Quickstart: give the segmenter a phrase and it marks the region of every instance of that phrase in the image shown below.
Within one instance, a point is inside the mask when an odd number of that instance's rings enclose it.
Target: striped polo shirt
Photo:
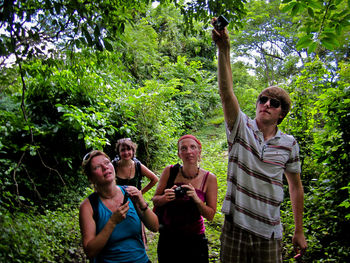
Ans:
[[[265,141],[262,132],[260,132],[256,122],[240,111],[235,124],[231,131],[226,127],[226,131],[229,148],[228,151],[229,156],[227,178],[227,192],[223,203],[222,212],[231,217],[236,225],[259,236],[266,238],[271,238],[272,234],[277,239],[282,239],[282,226],[280,218],[280,206],[283,200],[283,177],[284,171],[295,173],[301,173],[299,154],[299,147],[294,137],[283,133],[279,129],[273,138]]]

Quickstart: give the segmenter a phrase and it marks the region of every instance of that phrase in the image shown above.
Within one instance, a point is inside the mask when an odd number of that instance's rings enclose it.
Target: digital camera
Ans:
[[[215,29],[219,30],[223,30],[229,23],[229,21],[222,15],[220,15],[214,23],[214,25]]]
[[[186,188],[184,188],[180,186],[179,186],[174,189],[176,198],[182,197],[185,196],[188,189]]]

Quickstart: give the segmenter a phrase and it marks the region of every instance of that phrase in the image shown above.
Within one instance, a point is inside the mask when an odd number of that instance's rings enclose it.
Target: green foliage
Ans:
[[[350,25],[349,21],[350,15],[349,3],[346,1],[340,1],[306,0],[302,1],[288,0],[283,0],[281,6],[282,12],[287,12],[292,17],[302,17],[301,26],[301,32],[302,34],[296,46],[299,50],[306,47],[310,53],[315,51],[316,47],[320,45],[324,46],[326,49],[333,50],[340,46],[339,40],[342,34],[346,33]]]
[[[209,20],[198,20],[198,22],[193,22],[191,33],[186,33],[184,19],[188,14],[181,15],[180,11],[173,7],[175,6],[170,4],[168,5],[160,5],[153,9],[147,18],[158,35],[158,45],[159,51],[162,55],[162,57],[168,58],[171,62],[175,62],[178,60],[178,56],[186,57],[188,60],[201,61],[205,69],[209,68],[213,69],[212,59],[215,55],[215,48],[212,44],[207,30],[203,30],[204,24],[208,23]]]
[[[107,49],[112,51],[112,46],[110,42],[113,37],[124,32],[125,26],[127,22],[131,21],[135,13],[143,11],[149,2],[148,0],[140,1],[107,1],[91,2],[79,1],[46,1],[34,0],[32,1],[6,1],[2,6],[1,24],[4,25],[5,32],[0,35],[2,44],[0,51],[0,56],[7,56],[11,54],[16,54],[17,58],[21,58],[42,57],[46,52],[55,53],[53,45],[62,46],[71,46],[79,48],[86,46],[93,47],[99,50]],[[60,39],[59,43],[55,43],[58,37]],[[51,44],[50,48],[47,47],[47,43]]]
[[[83,139],[87,148],[91,148],[102,149],[105,144],[110,144],[107,138],[107,134],[113,134],[117,129],[111,124],[109,116],[109,112],[107,106],[101,102],[98,104],[98,108],[89,107],[86,109],[81,109],[73,105],[68,105],[56,104],[57,111],[63,113],[62,117],[63,121],[69,123],[73,129],[75,129],[78,134],[78,139],[81,140]]]
[[[347,186],[341,188],[341,190],[347,190],[348,194],[348,196],[344,201],[343,200],[339,206],[344,208],[347,209],[347,213],[345,217],[345,219],[350,220],[350,210],[349,212],[350,204],[350,184],[349,182]]]
[[[160,167],[166,164],[162,157],[168,153],[174,152],[176,144],[174,138],[178,137],[181,133],[183,124],[181,114],[172,100],[172,98],[180,92],[175,88],[178,84],[178,80],[173,80],[165,84],[161,84],[155,81],[146,81],[144,86],[134,90],[130,90],[127,101],[127,105],[132,108],[135,115],[133,119],[135,123],[135,128],[137,132],[134,137],[136,141],[140,142],[138,148],[138,156],[141,156],[141,160],[152,168]]]
[[[153,75],[157,72],[161,59],[158,49],[157,42],[157,34],[153,28],[145,18],[139,18],[139,19],[134,26],[128,25],[126,26],[125,33],[122,37],[124,43],[123,47],[118,49],[122,54],[122,59],[124,64],[127,68],[130,73],[137,81],[141,81],[147,79],[151,79]]]
[[[69,190],[79,192],[81,186],[86,183],[86,179],[81,173],[77,173],[81,160],[86,151],[85,146],[99,148],[109,141],[107,137],[116,130],[118,126],[106,109],[105,97],[96,95],[102,93],[104,89],[95,89],[96,86],[102,87],[104,83],[103,79],[89,70],[83,72],[75,68],[71,69],[59,63],[54,66],[50,66],[41,61],[34,61],[23,66],[26,73],[25,81],[28,88],[22,95],[22,99],[19,95],[11,97],[3,96],[4,101],[13,101],[11,105],[17,105],[17,109],[7,103],[2,104],[1,115],[5,118],[1,119],[2,135],[1,140],[2,160],[9,165],[4,167],[4,174],[9,181],[15,181],[17,188],[17,194],[25,196],[31,196],[35,193],[33,201],[37,203],[56,207],[57,203],[74,202],[67,194]],[[21,109],[20,105],[21,101],[27,102]],[[88,107],[91,103],[96,107]],[[11,189],[9,185],[5,189]]]
[[[231,41],[233,48],[233,53],[235,58],[243,57],[248,62],[255,65],[252,70],[261,80],[264,84],[263,87],[274,85],[283,82],[287,78],[294,75],[298,70],[298,62],[302,65],[302,57],[307,56],[296,50],[295,45],[297,37],[297,28],[298,24],[293,22],[292,18],[280,12],[279,7],[280,1],[270,1],[268,5],[265,1],[249,1],[247,4],[248,13],[244,19],[244,23],[240,31],[236,32],[230,32]]]
[[[301,147],[303,166],[303,179],[305,187],[305,225],[306,233],[309,243],[309,251],[306,256],[306,260],[312,260],[316,259],[322,262],[326,261],[330,258],[338,263],[350,258],[349,242],[345,234],[350,222],[345,215],[349,215],[349,208],[345,206],[349,200],[349,195],[343,189],[347,189],[349,183],[348,172],[350,167],[348,159],[349,149],[349,138],[347,130],[349,123],[348,109],[350,105],[348,85],[349,67],[344,63],[338,73],[337,82],[331,82],[331,73],[326,70],[324,66],[318,59],[307,64],[305,69],[299,77],[290,85],[293,105],[289,118],[283,123],[283,127],[296,137]],[[287,236],[290,242],[292,233],[287,227]],[[284,213],[291,210],[290,206],[285,206]]]
[[[255,61],[255,67],[237,61],[232,65],[235,94],[239,97],[241,109],[253,118],[255,114],[255,100],[260,91],[270,83],[285,83],[292,97],[293,109],[281,126],[282,130],[294,135],[300,144],[305,195],[305,231],[310,246],[304,262],[349,262],[349,241],[346,235],[349,224],[349,110],[349,64],[343,62],[348,50],[347,27],[339,28],[342,33],[337,39],[341,47],[330,53],[325,48],[312,46],[309,33],[304,37],[300,34],[306,27],[296,27],[308,21],[308,16],[303,13],[292,18],[282,15],[278,9],[279,1],[266,2],[256,1],[249,2],[248,20],[242,21],[245,10],[241,9],[243,1],[209,1],[200,7],[199,1],[180,3],[183,13],[162,1],[161,5],[144,13],[146,1],[120,3],[104,1],[84,5],[79,1],[46,1],[43,7],[40,1],[17,1],[11,7],[6,0],[3,15],[5,31],[0,33],[0,55],[18,54],[15,67],[1,69],[0,88],[0,227],[1,231],[0,260],[6,262],[87,262],[81,247],[77,215],[75,207],[85,193],[88,182],[80,171],[81,158],[90,149],[99,148],[114,156],[114,142],[121,137],[130,137],[139,144],[137,156],[159,175],[166,164],[179,162],[176,152],[176,139],[184,133],[196,133],[203,143],[202,167],[216,174],[219,188],[217,213],[214,220],[206,223],[210,246],[210,262],[217,262],[220,248],[219,239],[223,217],[220,211],[226,188],[227,146],[224,130],[223,115],[217,90],[215,47],[207,30],[211,15],[230,9],[227,18],[238,9],[237,17],[231,20],[230,27],[244,26],[243,30],[231,37],[235,56],[247,55]],[[284,254],[286,261],[293,256],[291,240],[294,228],[290,202],[287,194],[282,213],[285,231]],[[336,10],[345,6],[345,1],[336,1],[325,24],[346,18],[346,12],[340,15]],[[149,253],[152,261],[156,261],[157,233],[149,238]],[[46,40],[53,41],[60,47],[43,54]],[[310,17],[322,17],[322,10],[315,6],[308,10]],[[145,196],[149,202],[153,195],[153,189]],[[32,27],[25,27],[25,20],[33,22]],[[320,59],[310,55],[311,50],[320,55]],[[335,38],[330,29],[328,38]],[[307,47],[309,53],[298,51]],[[271,45],[278,45],[278,53]],[[35,208],[35,212],[24,209]]]
[[[162,82],[166,83],[172,80],[177,80],[177,87],[181,92],[174,99],[177,107],[181,114],[184,125],[184,129],[195,129],[199,127],[203,124],[203,116],[210,116],[211,111],[214,109],[219,101],[219,97],[216,91],[217,90],[215,77],[212,72],[202,69],[202,63],[197,61],[188,61],[187,57],[181,57],[179,56],[176,63],[167,63],[162,70],[164,72],[159,76]]]
[[[78,222],[78,216],[77,211],[72,211],[67,208],[63,210],[51,211],[46,211],[45,214],[39,215],[33,212],[16,212],[12,214],[2,209],[0,211],[0,257],[2,262],[63,262],[82,262],[86,259],[81,250],[80,241],[80,234]]]
[[[234,91],[236,95],[239,99],[240,108],[249,116],[253,119],[255,117],[256,99],[262,90],[266,85],[257,79],[256,77],[249,74],[247,68],[245,67],[243,62],[239,61],[232,65],[232,72]]]
[[[96,2],[74,1],[44,1],[34,0],[32,1],[6,1],[2,6],[1,23],[6,31],[0,34],[0,40],[2,44],[0,50],[0,56],[16,55],[17,62],[25,58],[32,58],[43,57],[47,52],[55,54],[55,46],[69,47],[71,49],[77,48],[92,47],[100,51],[105,49],[110,51],[114,49],[112,42],[123,33],[128,23],[132,22],[139,14],[143,14],[150,3],[150,0],[136,1],[132,0],[124,1],[100,1]],[[201,1],[193,1],[185,3],[174,0],[169,2],[176,5],[184,16],[185,22],[184,27],[186,32],[194,32],[194,21],[206,21],[204,25],[208,26],[211,16],[223,13],[232,21],[231,26],[240,27],[241,20],[245,13],[244,0],[226,1],[216,1],[212,0],[205,4]],[[160,1],[161,3],[167,5],[169,1]],[[49,42],[51,47],[46,47]],[[56,42],[59,37],[60,41]]]
[[[165,164],[164,155],[171,153],[169,158],[176,157],[174,142],[185,130],[201,126],[204,115],[209,114],[218,101],[215,78],[213,74],[203,69],[200,62],[182,57],[175,63],[156,59],[161,55],[154,41],[146,42],[147,37],[153,34],[153,41],[157,35],[153,30],[141,17],[136,22],[139,27],[127,27],[123,39],[126,49],[121,48],[117,43],[112,43],[119,50],[112,55],[108,50],[97,54],[85,49],[71,57],[70,52],[64,53],[66,60],[29,60],[22,64],[20,69],[23,76],[22,94],[6,95],[2,97],[1,117],[1,131],[3,135],[0,140],[0,146],[3,156],[0,160],[4,165],[3,172],[8,182],[15,181],[16,190],[7,185],[4,189],[25,197],[37,204],[52,207],[74,201],[70,196],[73,192],[82,193],[87,182],[85,176],[78,172],[82,157],[89,149],[103,149],[111,156],[115,156],[113,144],[119,137],[132,137],[139,145],[138,157],[150,168],[155,169]],[[19,83],[13,81],[13,91]],[[125,57],[131,50],[130,60]],[[131,69],[129,74],[123,74],[127,69]],[[143,78],[155,79],[139,81]],[[147,53],[153,49],[152,55]]]
[[[200,1],[173,1],[177,4],[175,5],[180,8],[181,12],[184,16],[185,22],[185,27],[188,32],[193,28],[194,21],[205,21],[205,26],[209,25],[212,15],[217,17],[222,14],[231,21],[230,28],[238,28],[242,26],[241,21],[246,13],[245,5],[246,1],[244,0],[236,0],[232,1],[226,0],[212,0],[204,2],[199,0]]]

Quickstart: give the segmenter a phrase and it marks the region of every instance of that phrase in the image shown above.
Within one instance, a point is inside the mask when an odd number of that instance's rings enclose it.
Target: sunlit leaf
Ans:
[[[291,16],[295,16],[300,10],[301,8],[301,4],[297,3],[293,6],[291,13]]]
[[[317,43],[316,42],[312,42],[308,47],[308,53],[310,53],[310,54],[314,52],[315,51],[317,47]]]
[[[292,2],[285,5],[282,5],[282,7],[281,11],[286,13],[290,11],[292,9],[293,9],[296,4],[296,2]]]
[[[321,44],[325,47],[330,50],[333,50],[335,46],[333,42],[333,39],[331,38],[324,37],[326,38],[321,39]]]
[[[308,6],[312,7],[310,8],[321,9],[323,7],[321,3],[322,2],[315,0],[317,1],[309,0],[307,2]]]
[[[298,40],[300,41],[298,41],[296,46],[297,50],[301,50],[300,49],[308,47],[313,41],[312,39],[313,35],[311,34],[307,34],[309,35],[306,35],[300,39]]]

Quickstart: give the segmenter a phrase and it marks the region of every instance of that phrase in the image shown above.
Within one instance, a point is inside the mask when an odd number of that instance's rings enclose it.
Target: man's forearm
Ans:
[[[218,64],[218,82],[220,95],[223,107],[224,114],[225,118],[228,128],[232,128],[238,115],[239,111],[239,106],[238,101],[233,91],[233,86],[232,73],[230,59],[230,52],[229,47],[221,48],[219,49]]]
[[[220,95],[223,96],[227,95],[232,89],[233,87],[232,77],[232,73],[230,61],[230,55],[229,48],[223,48],[220,50],[219,48],[218,59],[218,82],[220,91]]]
[[[292,204],[292,208],[294,216],[295,228],[295,232],[303,232],[303,220],[304,200],[304,192],[302,186],[300,186],[300,187],[292,189],[290,189],[290,196]]]

